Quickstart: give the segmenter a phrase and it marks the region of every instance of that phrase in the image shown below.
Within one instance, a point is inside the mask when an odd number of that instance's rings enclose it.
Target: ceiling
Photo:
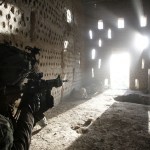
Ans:
[[[114,2],[119,0],[82,0],[84,4],[95,4],[105,2]]]
[[[112,3],[119,2],[119,0],[81,0],[83,5],[86,7],[84,8],[88,7],[86,8],[93,7],[94,8],[98,6],[99,5],[104,4],[108,4]],[[128,1],[126,0],[120,0],[123,1]]]

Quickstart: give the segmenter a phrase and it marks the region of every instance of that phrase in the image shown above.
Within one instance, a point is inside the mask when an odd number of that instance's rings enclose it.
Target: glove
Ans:
[[[54,105],[54,99],[52,95],[51,96],[48,89],[46,92],[46,93],[40,96],[40,108],[38,112],[37,110],[37,113],[41,113],[42,114],[48,110],[49,109],[53,107]]]
[[[33,114],[39,111],[40,109],[40,99],[38,95],[37,94],[33,96],[32,100],[29,101],[28,106]]]
[[[44,116],[44,114],[42,113],[46,112],[46,111],[54,106],[54,99],[52,95],[50,95],[50,91],[48,90],[47,89],[46,93],[40,96],[40,107],[39,111],[38,111],[34,113],[35,123],[36,125],[36,122],[40,121]]]
[[[30,110],[32,114],[33,114],[39,111],[40,109],[40,98],[39,94],[31,93],[24,93],[22,99],[20,106],[19,105],[20,109],[21,109],[25,107],[28,107]]]

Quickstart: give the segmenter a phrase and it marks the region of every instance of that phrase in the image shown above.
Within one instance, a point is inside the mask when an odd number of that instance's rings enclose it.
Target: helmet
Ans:
[[[13,143],[13,127],[9,119],[5,117],[2,115],[0,115],[0,150],[11,150]]]

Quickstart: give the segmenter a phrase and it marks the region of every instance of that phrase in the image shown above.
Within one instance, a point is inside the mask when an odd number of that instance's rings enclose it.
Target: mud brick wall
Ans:
[[[138,69],[133,71],[131,68],[130,73],[130,89],[135,90],[144,90],[144,91],[148,89],[148,73],[147,69],[139,69],[141,68]],[[137,79],[137,84],[136,82]]]
[[[147,90],[148,92],[148,86],[149,88],[148,84],[149,80],[148,82],[148,69],[150,68],[149,63],[149,56],[148,51],[144,50],[140,57],[135,54],[131,54],[133,55],[132,58],[131,66],[130,71],[130,89],[135,90],[141,90],[146,92]],[[135,58],[137,57],[138,59]]]
[[[52,79],[56,78],[59,73],[63,79],[67,79],[70,81],[63,84],[63,87],[57,88],[53,88],[52,93],[55,100],[55,104],[59,103],[61,99],[69,94],[73,88],[79,87],[81,83],[81,74],[82,65],[81,54],[83,54],[83,42],[81,33],[82,23],[82,9],[80,0],[73,1],[67,0],[8,0],[4,1],[0,1],[0,43],[8,42],[14,46],[19,48],[24,51],[26,46],[30,46],[35,47],[41,49],[39,59],[38,70],[44,74],[43,79]],[[69,10],[71,14],[71,21],[67,21],[67,11]],[[67,46],[65,41],[67,41]]]

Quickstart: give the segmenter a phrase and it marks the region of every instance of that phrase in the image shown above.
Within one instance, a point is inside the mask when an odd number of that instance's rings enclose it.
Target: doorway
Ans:
[[[121,52],[123,53],[114,53],[111,55],[110,62],[110,78],[111,88],[114,89],[129,89],[129,78],[130,62],[130,57],[129,53],[125,52]]]

